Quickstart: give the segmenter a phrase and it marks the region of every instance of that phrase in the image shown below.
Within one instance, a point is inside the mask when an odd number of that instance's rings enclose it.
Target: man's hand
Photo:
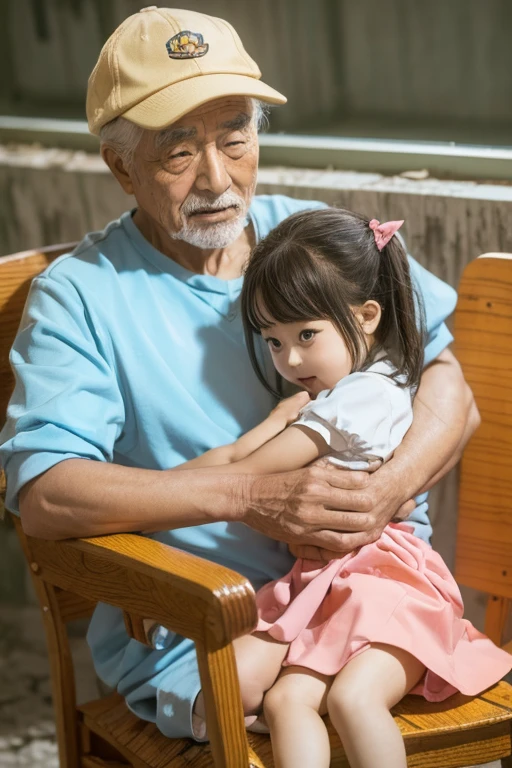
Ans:
[[[403,492],[392,471],[385,465],[372,474],[350,470],[344,470],[321,461],[305,469],[283,474],[251,478],[248,507],[244,522],[274,539],[288,541],[294,555],[316,559],[332,559],[376,540],[391,519],[405,519],[414,508],[414,502],[405,502]]]
[[[292,543],[288,546],[291,554],[298,558],[315,560],[319,560],[326,563],[348,553],[335,551],[317,546]],[[393,522],[399,522],[407,519],[416,506],[416,502],[412,499],[402,505],[392,519]],[[375,537],[368,540],[366,543],[377,539],[380,535],[378,532]]]
[[[340,552],[317,546],[293,542],[289,546],[291,554],[298,558],[317,560],[328,562],[333,559],[336,559],[347,552]],[[393,515],[391,519],[395,522],[397,522],[407,519],[414,509],[416,505],[415,501],[412,499],[402,504]],[[370,529],[366,531],[369,540],[356,545],[358,547],[375,540],[379,537],[383,529],[389,521],[385,517],[381,528],[377,523],[373,534]],[[324,466],[341,473],[352,473],[352,470],[336,467],[328,462],[327,458],[322,458],[316,462],[317,466]],[[382,466],[382,462],[378,460],[370,463],[367,473],[373,474],[378,469]],[[359,516],[357,519],[362,521],[361,513],[355,513]],[[369,480],[369,489],[372,485],[372,480]],[[357,534],[351,533],[351,537]]]

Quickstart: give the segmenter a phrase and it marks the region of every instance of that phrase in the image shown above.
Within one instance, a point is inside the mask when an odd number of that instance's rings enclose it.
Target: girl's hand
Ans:
[[[306,391],[302,391],[279,402],[277,406],[272,411],[270,415],[271,418],[276,418],[282,422],[282,429],[296,421],[302,408],[310,401],[310,396]]]
[[[295,543],[291,543],[289,546],[289,550],[292,555],[298,559],[317,560],[326,563],[334,559],[338,559],[343,556],[343,554],[320,547],[312,545],[306,545]]]

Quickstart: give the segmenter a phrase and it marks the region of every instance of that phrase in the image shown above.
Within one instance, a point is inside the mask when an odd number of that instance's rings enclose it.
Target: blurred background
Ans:
[[[230,20],[262,71],[263,79],[289,97],[287,106],[271,110],[268,129],[261,138],[260,193],[277,193],[340,204],[382,219],[405,218],[405,236],[413,257],[456,288],[463,267],[479,254],[490,251],[512,252],[512,45],[512,3],[508,0],[180,0],[180,5]],[[84,108],[87,79],[105,40],[125,17],[140,10],[145,0],[0,0],[0,256],[56,243],[79,241],[87,231],[101,228],[135,203],[124,195],[99,158],[97,138],[88,135]],[[0,522],[0,766],[56,766],[50,691],[43,633],[30,581],[14,531]],[[431,493],[431,514],[435,531],[434,544],[452,565],[456,526],[456,470]],[[75,649],[80,670],[79,697],[96,695],[81,626],[76,627]],[[465,590],[468,616],[482,628],[484,597]]]
[[[270,130],[325,135],[434,140],[510,146],[512,122],[512,48],[510,44],[512,5],[508,0],[312,0],[188,0],[187,8],[225,18],[235,26],[247,49],[259,65],[265,79],[289,97],[288,107],[272,112]],[[4,18],[0,33],[0,60],[3,73],[0,86],[0,114],[83,119],[86,81],[104,41],[125,17],[140,10],[141,0],[3,0]]]

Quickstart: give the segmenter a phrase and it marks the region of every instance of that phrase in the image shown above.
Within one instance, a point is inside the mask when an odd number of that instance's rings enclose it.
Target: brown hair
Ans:
[[[367,218],[344,209],[327,208],[299,212],[287,218],[256,246],[247,265],[241,297],[242,315],[250,359],[259,378],[269,390],[277,394],[265,378],[256,352],[254,334],[270,326],[272,320],[285,323],[309,320],[331,320],[344,339],[352,360],[352,371],[365,370],[371,363],[377,351],[386,350],[396,368],[395,377],[403,376],[406,386],[416,386],[419,382],[424,360],[424,314],[421,299],[412,283],[407,257],[401,242],[395,235],[380,253]],[[375,336],[376,343],[369,354],[361,327],[351,308],[360,306],[370,299],[379,303],[382,314]]]

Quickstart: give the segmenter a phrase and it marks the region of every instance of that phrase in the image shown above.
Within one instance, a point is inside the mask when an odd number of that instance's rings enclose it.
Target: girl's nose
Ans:
[[[288,365],[291,367],[296,367],[301,364],[302,360],[299,351],[293,346],[290,350],[288,357]]]

